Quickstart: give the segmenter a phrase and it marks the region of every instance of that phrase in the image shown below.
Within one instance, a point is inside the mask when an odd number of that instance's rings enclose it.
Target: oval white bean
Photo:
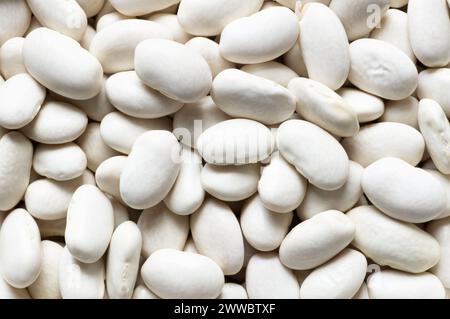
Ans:
[[[332,191],[323,190],[312,185],[309,184],[304,198],[301,204],[297,209],[297,214],[301,220],[306,220],[321,212],[328,210],[336,210],[345,212],[352,208],[359,200],[363,193],[361,185],[361,178],[364,170],[362,166],[355,162],[351,161],[349,163],[349,174],[346,183],[339,189]]]
[[[103,67],[105,73],[114,73],[133,69],[134,65],[133,61],[135,48],[143,40],[151,38],[155,38],[172,39],[172,35],[166,28],[155,22],[136,19],[127,19],[113,23],[106,28],[97,29],[97,32],[93,39],[89,48],[90,53],[94,55],[99,60]]]
[[[425,65],[431,67],[435,67],[444,66],[449,63],[450,57],[450,43],[448,40],[450,36],[450,28],[449,9],[444,0],[431,0],[429,1],[409,0],[407,11],[408,15],[409,35],[412,48],[417,58]]]
[[[437,168],[444,174],[450,174],[450,143],[449,145],[450,137],[450,124],[439,104],[432,100],[428,99],[424,99],[419,102],[418,120],[420,129],[424,137],[428,152]]]
[[[266,159],[272,152],[274,148],[274,138],[269,129],[265,126],[255,121],[244,119],[234,119],[223,121],[210,127],[201,134],[197,141],[197,148],[200,154],[206,162],[218,165],[228,164],[240,165],[254,163]]]
[[[243,266],[244,258],[244,248],[243,239],[240,226],[236,217],[230,208],[225,203],[209,198],[203,202],[203,205],[190,217],[190,224],[192,236],[199,253],[209,257],[217,263],[226,275],[236,274]]]
[[[445,290],[438,278],[431,274],[426,272],[418,274],[412,274],[395,270],[382,270],[371,274],[368,278],[368,286],[370,299],[445,299]]]
[[[236,63],[249,64],[265,62],[276,58],[284,54],[293,46],[299,35],[299,24],[296,16],[291,10],[281,7],[273,7],[253,14],[251,16],[238,19],[228,24],[224,29],[221,35],[220,42],[220,48],[222,56],[226,59]]]
[[[359,249],[369,258],[381,266],[386,265],[396,269],[402,270],[414,273],[419,273],[423,272],[437,264],[440,257],[440,248],[438,242],[430,235],[414,225],[393,219],[384,214],[372,206],[361,206],[351,210],[347,215],[356,224],[356,230],[355,237],[352,243],[355,247]],[[414,245],[409,244],[414,237]]]
[[[205,192],[202,186],[201,180],[202,162],[201,158],[196,152],[192,151],[186,147],[183,147],[181,157],[182,161],[177,179],[168,195],[164,198],[164,202],[169,209],[173,212],[180,215],[189,215],[195,212],[202,204],[205,196]]]
[[[327,86],[333,90],[340,88],[346,80],[350,69],[350,62],[349,45],[346,32],[342,23],[333,11],[326,6],[320,3],[308,3],[302,8],[300,25],[301,30],[299,39],[303,57],[308,74],[310,79],[317,81]]]
[[[0,87],[0,105],[3,105],[0,109],[0,125],[5,128],[10,129],[18,129],[25,126],[32,121],[39,111],[41,106],[44,101],[46,94],[45,88],[35,81],[30,75],[24,73],[13,76],[4,82]]]
[[[192,253],[178,251],[171,249],[161,249],[152,254],[146,261],[142,267],[141,271],[141,275],[146,285],[161,298],[174,298],[178,299],[191,298],[215,298],[220,294],[224,284],[224,276],[222,271],[219,266],[208,257]]]
[[[44,2],[37,0],[27,0],[27,3],[33,14],[42,25],[48,28],[52,29],[65,35],[73,38],[76,40],[80,40],[86,29],[87,25],[87,18],[85,12],[77,2],[76,0],[67,0],[63,1],[55,0],[49,0]]]
[[[142,244],[142,239],[140,231],[134,222],[128,221],[119,225],[112,235],[108,251],[106,263],[106,285],[109,299],[130,299],[133,293],[135,284],[139,269],[139,260]]]
[[[144,257],[148,257],[158,250],[166,248],[181,250],[184,248],[189,232],[189,217],[175,214],[166,208],[163,202],[153,207],[143,211],[137,223],[142,235],[142,254]]]
[[[232,117],[252,119],[267,125],[279,123],[284,121],[290,117],[294,112],[296,103],[293,95],[284,87],[272,81],[235,69],[228,69],[218,74],[215,78],[212,86],[211,95],[212,99],[220,109]]]
[[[418,79],[418,75],[416,67],[409,57],[402,51],[393,45],[384,41],[373,39],[361,39],[350,43],[350,50],[351,64],[349,78],[350,82],[360,89],[367,92],[389,100],[400,100],[406,98],[414,92],[417,86]]]
[[[46,100],[42,106],[39,112],[30,123],[23,127],[21,130],[27,137],[37,142],[47,144],[61,144],[73,141],[79,137],[85,130],[87,125],[88,120],[86,114],[73,105],[63,102],[50,100]]]
[[[447,68],[427,69],[421,72],[420,71],[418,83],[417,93],[418,99],[424,99],[426,98],[435,100],[436,102],[440,104],[446,114],[447,117],[450,117],[450,94],[448,88],[450,88],[450,69],[448,66]]]
[[[275,212],[282,213],[286,213],[291,212],[300,205],[303,200],[307,190],[307,180],[297,172],[295,168],[288,163],[278,152],[272,154],[270,161],[270,163],[262,168],[262,172],[258,184],[258,193],[261,201],[266,208]]]
[[[0,189],[2,190],[0,193],[0,210],[10,210],[19,202],[24,194],[29,183],[33,152],[33,147],[29,140],[21,134],[17,132],[11,132],[4,135],[0,140]]]
[[[257,164],[252,164],[235,166],[231,166],[214,165],[207,163],[201,171],[201,183],[205,191],[217,198],[224,201],[238,201],[249,197],[257,191],[259,176],[260,178],[260,166]]]
[[[277,254],[272,252],[270,253],[257,253],[252,256],[249,261],[246,270],[246,290],[250,299],[300,299],[300,289],[299,284],[293,272],[281,263]]]
[[[343,148],[334,138],[334,137],[314,124],[300,120],[290,120],[283,123],[279,128],[277,132],[277,139],[280,152],[287,161],[294,165],[299,172],[308,179],[310,183],[324,190],[335,190],[343,186],[348,177],[349,167],[349,160]],[[302,143],[296,143],[300,139]]]
[[[136,141],[139,136],[148,131],[155,130],[164,130],[171,131],[172,129],[171,121],[168,117],[164,117],[156,119],[139,119],[128,116],[120,112],[111,112],[102,119],[100,126],[100,134],[103,140],[108,146],[117,151],[122,153],[129,154],[135,141]]]
[[[256,249],[260,251],[271,251],[279,247],[288,232],[293,216],[292,212],[281,214],[271,211],[263,206],[262,202],[258,195],[255,195],[244,203],[240,216],[240,225],[244,236],[248,243]]]
[[[27,288],[32,298],[37,299],[61,299],[61,294],[59,288],[59,281],[58,274],[60,261],[63,251],[63,247],[56,242],[48,240],[42,240],[41,245],[42,261],[40,273],[36,280]]]
[[[183,0],[180,4],[178,11],[178,16],[179,22],[184,29],[191,34],[206,36],[211,36],[220,34],[225,26],[236,19],[250,15],[258,11],[261,7],[263,3],[263,0],[249,0],[245,1],[235,0],[218,0],[214,1],[202,0]]]
[[[108,247],[114,228],[114,218],[113,209],[110,201],[97,187],[90,185],[82,185],[74,192],[67,211],[67,222],[65,234],[65,239],[68,249],[73,257],[85,263],[95,263],[102,257]]]
[[[59,288],[63,299],[103,299],[105,292],[105,269],[104,260],[101,259],[93,263],[83,263],[74,258],[70,253],[66,246],[63,250],[60,260],[59,271]]]
[[[394,157],[399,158],[415,166],[421,161],[425,150],[425,141],[421,134],[415,129],[402,123],[386,122],[365,125],[355,136],[344,139],[342,143],[350,159],[360,164],[365,167],[380,159],[387,157]]]
[[[358,132],[359,127],[357,114],[347,102],[331,89],[324,85],[316,81],[305,78],[295,78],[289,82],[288,88],[295,97],[297,102],[296,108],[298,114],[307,120],[317,125],[333,134],[340,136],[352,136]]]
[[[385,109],[383,100],[380,98],[354,88],[349,88],[345,87],[337,91],[337,92],[357,114],[358,120],[361,123],[370,122],[379,118],[383,115]]]
[[[387,215],[408,222],[417,223],[421,223],[429,221],[441,215],[447,207],[447,201],[445,189],[441,183],[429,173],[422,169],[414,167],[400,159],[390,157],[386,157],[375,162],[366,168],[363,174],[362,181],[362,187],[364,192],[372,203]]]
[[[14,210],[5,218],[0,231],[0,271],[3,278],[6,281],[12,286],[16,288],[24,288],[30,286],[37,278],[41,269],[41,264],[42,260],[41,253],[41,240],[38,227],[32,216],[25,210],[20,208]]]
[[[83,48],[74,40],[55,31],[45,28],[38,28],[26,36],[23,48],[23,57],[25,66],[30,74],[39,82],[49,89],[65,97],[82,100],[92,98],[100,92],[103,78],[103,72],[102,67],[96,58]]]
[[[68,143],[66,144],[52,145],[40,144],[35,148],[33,160],[33,168],[39,175],[60,181],[70,180],[79,177],[85,171],[87,164],[86,156],[81,148],[74,143]]]
[[[133,208],[139,209],[143,209],[151,207],[163,200],[168,193],[175,182],[180,169],[180,155],[181,147],[173,134],[169,132],[160,130],[145,132],[136,140],[128,157],[126,164],[120,177],[120,189],[121,197],[126,204]]]
[[[140,79],[146,84],[152,88],[171,98],[185,103],[198,101],[209,93],[212,82],[212,75],[209,66],[203,57],[194,50],[174,41],[159,39],[148,39],[139,43],[135,51],[135,70]]]
[[[286,266],[290,268],[299,270],[312,269],[331,259],[346,247],[353,239],[355,232],[355,227],[353,223],[347,216],[340,212],[335,210],[330,210],[318,214],[294,227],[287,235],[281,244],[279,252],[281,262]]]
[[[0,69],[3,76],[7,79],[17,74],[23,73],[27,73],[26,69],[23,62],[23,57],[22,53],[23,45],[25,39],[22,37],[15,37],[10,39],[3,44],[0,49]]]
[[[334,258],[325,264],[320,266],[314,270],[307,276],[302,284],[300,291],[300,295],[301,299],[350,299],[357,293],[363,282],[367,271],[367,260],[363,254],[355,250],[347,248]]]
[[[8,39],[19,36],[23,36],[27,30],[30,24],[31,16],[31,12],[25,0],[5,0],[0,2],[0,14],[3,18],[0,22],[0,45],[3,45]]]

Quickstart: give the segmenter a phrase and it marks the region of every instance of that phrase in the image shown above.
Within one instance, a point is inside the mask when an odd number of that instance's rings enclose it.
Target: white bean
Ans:
[[[384,41],[373,39],[361,39],[350,43],[350,50],[351,64],[349,78],[350,82],[360,89],[367,92],[389,100],[400,100],[406,98],[414,92],[417,86],[418,79],[418,75],[416,67],[409,57],[402,51],[393,45]]]
[[[420,130],[425,140],[426,145],[433,162],[440,171],[445,174],[450,174],[450,126],[449,122],[445,115],[443,110],[438,103],[430,99],[422,99],[419,103],[418,119]]]
[[[79,177],[85,171],[87,164],[87,159],[85,154],[81,148],[74,143],[69,143],[65,144],[54,145],[40,144],[35,149],[33,160],[33,168],[39,175],[60,181],[70,180]]]
[[[429,221],[441,215],[446,208],[447,202],[446,191],[441,182],[424,170],[413,166],[400,159],[392,157],[385,157],[373,163],[366,168],[363,174],[362,181],[362,187],[369,200],[378,208],[386,214],[392,217],[403,221],[415,223],[421,223]]]
[[[175,182],[180,169],[180,155],[181,147],[173,134],[166,131],[156,130],[144,133],[136,140],[120,177],[120,191],[121,197],[130,207],[138,209],[143,209],[151,207],[163,200],[168,193]]]
[[[166,208],[163,202],[153,207],[145,210],[144,210],[138,220],[137,224],[142,234],[142,256],[147,257],[160,249],[169,248],[178,250],[182,250],[184,248],[189,232],[189,217],[175,214]]]
[[[255,120],[268,125],[282,122],[289,118],[294,112],[296,103],[293,95],[284,87],[270,80],[235,69],[227,69],[216,76],[212,85],[211,96],[213,100],[220,109],[229,115],[236,118],[246,118]]]
[[[114,218],[112,205],[109,200],[97,187],[90,185],[82,185],[74,192],[67,211],[67,222],[65,234],[65,239],[68,249],[73,257],[84,263],[95,263],[102,257],[108,247],[114,228]]]
[[[178,251],[171,249],[161,249],[152,254],[146,261],[140,271],[146,285],[159,296],[162,298],[175,298],[179,299],[192,298],[215,298],[220,294],[224,284],[224,276],[222,271],[218,265],[209,258],[198,254]]]
[[[394,157],[399,158],[415,166],[421,161],[425,150],[425,142],[421,134],[415,129],[407,125],[401,123],[387,122],[365,125],[355,136],[344,139],[342,143],[350,159],[360,164],[365,167],[380,159],[387,157]]]
[[[450,288],[450,274],[448,270],[450,265],[450,247],[449,243],[450,233],[450,217],[448,217],[443,219],[430,222],[427,226],[426,230],[439,242],[441,250],[441,256],[439,261],[431,270],[441,281],[445,288]]]
[[[305,78],[295,78],[289,82],[288,88],[295,97],[297,103],[296,107],[297,113],[305,119],[338,136],[352,136],[358,132],[359,128],[357,113],[347,102],[331,89],[317,81]]]
[[[181,25],[185,30],[191,34],[205,36],[213,36],[221,33],[224,27],[234,20],[250,15],[258,11],[261,7],[263,3],[263,0],[248,0],[244,1],[236,0],[218,0],[214,1],[204,0],[183,0],[180,4],[178,12],[178,18]]]
[[[74,106],[68,103],[57,101],[47,99],[41,107],[39,112],[30,123],[23,127],[21,130],[27,137],[37,142],[47,144],[62,144],[76,140],[86,129],[88,120],[86,114]]]
[[[202,204],[205,196],[205,192],[202,186],[201,180],[202,162],[201,157],[194,151],[192,151],[186,147],[183,147],[181,157],[182,161],[177,179],[168,195],[164,198],[164,202],[169,209],[173,212],[180,215],[189,215],[195,212]]]
[[[149,39],[140,42],[136,48],[134,61],[136,73],[143,82],[152,88],[171,98],[185,103],[198,101],[209,93],[212,82],[212,75],[209,66],[204,58],[194,50],[174,41],[162,39]]]
[[[345,248],[353,239],[355,232],[355,227],[353,223],[347,216],[340,212],[335,210],[330,210],[318,214],[294,227],[286,236],[281,244],[279,252],[281,262],[289,268],[299,270],[312,269],[320,265],[329,260]]]
[[[0,193],[0,210],[8,210],[13,208],[21,199],[24,194],[29,182],[32,162],[33,151],[33,147],[29,140],[21,134],[17,132],[11,132],[4,135],[0,140],[0,189],[2,190]]]
[[[359,200],[363,193],[361,185],[361,179],[363,172],[363,167],[359,164],[349,160],[349,174],[346,182],[342,187],[332,191],[323,190],[312,185],[309,184],[304,198],[301,204],[297,209],[297,214],[301,220],[306,220],[321,212],[328,210],[336,210],[345,212],[352,208]]]
[[[400,298],[405,299],[445,299],[445,290],[438,278],[431,274],[426,272],[418,274],[412,274],[395,270],[382,270],[372,274],[368,278],[368,284],[369,294],[371,299],[396,299]]]
[[[348,76],[350,68],[350,62],[349,45],[346,33],[343,25],[339,19],[333,11],[325,5],[318,3],[309,3],[304,6],[301,13],[300,28],[301,30],[299,39],[303,57],[308,74],[310,79],[320,82],[333,90],[340,88],[345,82]]]
[[[215,261],[221,268],[225,275],[230,275],[235,274],[243,267],[244,257],[244,249],[243,238],[238,220],[229,207],[225,203],[210,198],[205,200],[203,204],[190,218],[191,232],[196,246],[199,252]]]
[[[26,0],[33,14],[43,26],[52,29],[65,35],[73,38],[76,40],[80,40],[87,27],[87,18],[85,12],[77,2],[76,0],[67,0],[63,1],[55,0],[48,0],[44,2],[37,0]]]
[[[124,19],[126,20],[116,22],[106,28],[104,27],[99,31],[97,27],[97,32],[93,39],[89,48],[90,53],[94,55],[99,60],[103,67],[105,73],[114,73],[133,69],[134,50],[139,43],[145,39],[154,38],[172,39],[172,36],[168,30],[156,22],[134,19]]]
[[[55,242],[47,240],[42,240],[41,245],[42,261],[40,274],[30,287],[28,287],[28,290],[33,299],[61,299],[61,294],[59,288],[59,281],[58,274],[60,261],[63,251],[63,247],[59,244]]]
[[[219,165],[229,164],[240,165],[254,163],[266,159],[273,151],[275,141],[273,136],[268,128],[258,122],[245,119],[234,119],[221,122],[208,128],[201,134],[197,140],[197,149],[205,161],[209,163]]]
[[[57,93],[66,97],[80,100],[92,98],[100,92],[102,83],[103,75],[102,67],[98,60],[91,54],[80,46],[76,41],[55,31],[45,28],[38,28],[26,36],[23,48],[23,57],[25,66],[27,70],[36,80],[49,89]]]
[[[283,123],[279,128],[277,134],[278,145],[281,155],[289,162],[294,165],[299,172],[312,184],[324,190],[335,190],[343,186],[348,177],[349,167],[349,161],[347,155],[341,145],[328,133],[312,123],[300,120],[290,120]],[[300,139],[302,143],[296,143]]]
[[[246,201],[241,211],[240,220],[240,225],[244,236],[248,243],[256,249],[260,251],[271,251],[279,247],[288,232],[293,216],[292,212],[281,214],[271,211],[263,206],[263,204],[259,196],[256,195]]]
[[[23,62],[23,57],[22,53],[23,45],[25,39],[22,37],[15,37],[10,39],[3,44],[0,49],[0,69],[3,76],[7,79],[17,74],[23,73],[27,73],[26,69]]]
[[[12,76],[1,85],[0,90],[0,103],[2,106],[0,109],[0,125],[5,128],[12,129],[18,129],[23,127],[32,121],[38,113],[45,98],[46,94],[45,88],[44,88],[29,75],[25,73]]]
[[[357,293],[365,277],[367,269],[367,260],[363,254],[353,249],[345,249],[337,256],[325,264],[312,271],[305,279],[300,290],[300,295],[301,299],[350,299]]]
[[[295,168],[291,165],[277,152],[272,154],[270,161],[270,163],[262,168],[262,172],[258,184],[258,193],[262,203],[266,208],[275,212],[282,213],[290,212],[299,206],[301,202],[302,202],[307,191],[307,180],[297,172]]]
[[[430,235],[414,225],[393,219],[382,213],[373,206],[361,206],[351,210],[347,215],[356,224],[356,230],[355,237],[352,244],[379,265],[386,265],[396,269],[402,270],[414,273],[419,273],[423,272],[437,264],[440,257],[440,248],[438,242]],[[414,245],[409,244],[414,237]]]
[[[299,24],[296,16],[291,10],[281,7],[274,7],[253,14],[251,16],[238,19],[228,24],[224,29],[221,35],[220,44],[221,53],[224,58],[230,61],[237,63],[249,64],[265,62],[276,58],[284,54],[293,46],[299,35]]]
[[[300,299],[300,289],[299,284],[293,272],[282,264],[277,254],[272,252],[267,253],[255,253],[250,259],[246,269],[246,290],[250,299]]]
[[[3,278],[6,281],[12,286],[16,288],[25,288],[31,285],[37,278],[40,272],[42,259],[41,252],[41,240],[38,226],[30,214],[26,210],[18,208],[14,210],[7,216],[2,225],[0,232],[0,271]]]
[[[128,116],[120,112],[111,112],[102,119],[100,126],[100,134],[103,140],[108,146],[117,151],[126,154],[130,153],[133,145],[139,136],[148,131],[155,130],[164,130],[171,131],[172,127],[170,119],[166,117],[155,119],[139,119]]]
[[[257,191],[259,176],[260,178],[260,166],[257,164],[253,164],[234,166],[228,166],[214,165],[207,163],[201,171],[201,183],[206,192],[219,199],[225,201],[238,201],[249,197]]]
[[[74,258],[70,253],[67,247],[65,247],[60,258],[59,273],[59,288],[63,299],[103,299],[105,292],[105,283],[104,285],[105,275],[104,260],[101,259],[93,263],[83,263]]]
[[[128,221],[119,225],[112,236],[107,256],[106,266],[106,285],[109,299],[130,299],[133,293],[135,284],[139,269],[139,260],[142,243],[142,239],[140,231],[134,222]]]
[[[412,48],[417,58],[425,65],[431,67],[437,67],[444,66],[449,63],[450,57],[450,43],[448,40],[450,37],[450,26],[449,9],[444,0],[432,0],[428,1],[414,0],[409,0],[407,11],[408,15],[409,35]]]

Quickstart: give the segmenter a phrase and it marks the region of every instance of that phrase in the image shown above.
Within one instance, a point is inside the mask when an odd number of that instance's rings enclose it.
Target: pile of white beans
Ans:
[[[450,298],[450,0],[73,0],[1,0],[0,13],[0,298],[107,298],[111,299],[204,298],[240,299],[281,298]]]

